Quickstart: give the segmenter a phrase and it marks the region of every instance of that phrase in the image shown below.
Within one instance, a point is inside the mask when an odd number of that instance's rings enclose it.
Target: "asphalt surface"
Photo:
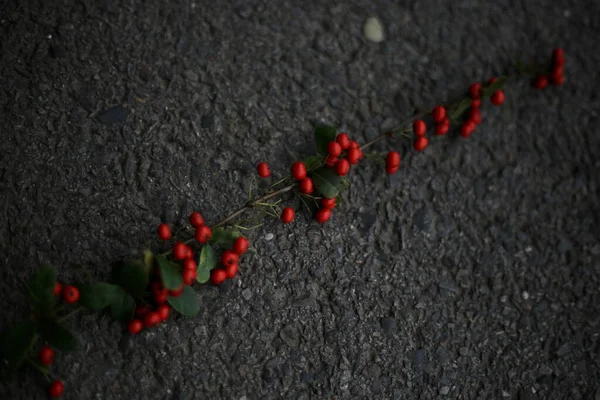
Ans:
[[[363,166],[352,173],[352,186],[331,222],[321,227],[301,213],[292,226],[271,221],[249,237],[258,252],[243,259],[240,277],[221,288],[199,287],[203,311],[194,319],[179,318],[132,339],[106,315],[84,313],[76,320],[84,350],[58,356],[53,371],[66,382],[65,399],[503,399],[600,399],[600,356],[600,234],[598,109],[600,6],[597,1],[418,1],[399,3],[388,1],[212,1],[35,2],[30,0],[0,3],[0,255],[1,330],[23,319],[28,311],[22,285],[41,262],[55,263],[64,282],[88,276],[106,280],[112,262],[143,247],[161,221],[180,224],[191,210],[199,209],[212,224],[245,202],[245,193],[258,161],[269,160],[273,171],[286,171],[292,161],[313,151],[312,130],[315,122],[335,123],[363,142],[372,137],[385,125],[461,93],[472,81],[507,71],[517,58],[547,59],[554,46],[566,48],[566,85],[539,92],[524,81],[509,82],[504,107],[484,112],[484,121],[472,139],[436,138],[425,152],[415,155],[406,141],[378,145],[377,150],[400,149],[404,157],[400,173],[388,179],[378,165]],[[1,399],[44,399],[47,385],[38,373],[25,371],[0,386]],[[383,43],[369,43],[362,35],[362,24],[370,16],[380,17],[387,35]]]

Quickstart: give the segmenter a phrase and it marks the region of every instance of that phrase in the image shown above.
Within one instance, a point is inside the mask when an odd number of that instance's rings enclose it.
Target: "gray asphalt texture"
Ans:
[[[268,160],[276,177],[287,171],[291,162],[313,152],[312,132],[315,122],[335,123],[362,142],[377,135],[382,126],[409,117],[415,107],[429,107],[460,94],[471,82],[506,72],[517,58],[547,59],[555,45],[566,48],[566,85],[537,92],[525,80],[507,84],[505,107],[485,110],[483,123],[471,139],[435,138],[425,152],[415,155],[408,142],[379,144],[377,150],[399,149],[404,156],[400,172],[389,179],[378,165],[361,166],[352,173],[351,188],[330,223],[320,226],[301,213],[289,227],[272,220],[249,237],[257,251],[242,260],[240,277],[220,288],[199,287],[203,309],[195,319],[179,318],[132,339],[105,314],[82,313],[76,321],[83,346],[80,352],[60,353],[52,370],[66,382],[65,399],[541,399],[600,399],[600,317],[599,74],[600,3],[596,1],[324,1],[131,1],[121,2],[11,1],[0,4],[0,190],[1,330],[23,319],[28,310],[22,286],[42,261],[55,264],[64,283],[90,276],[106,280],[111,262],[142,248],[162,220],[181,226],[190,210],[199,209],[212,224],[242,204],[257,161]],[[37,372],[25,371],[0,386],[0,399],[44,399],[47,385]],[[385,26],[386,40],[378,45],[365,41],[361,26],[369,16],[378,16]]]

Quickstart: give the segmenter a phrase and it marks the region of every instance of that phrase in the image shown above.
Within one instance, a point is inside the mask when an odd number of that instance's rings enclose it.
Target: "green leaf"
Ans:
[[[155,262],[155,258],[153,252],[149,249],[145,249],[143,252],[143,257],[145,266],[149,274],[152,270],[154,266]]]
[[[124,290],[120,289],[113,299],[110,305],[111,309],[111,314],[114,319],[121,321],[127,321],[131,319],[133,315],[135,307],[135,302],[132,296]]]
[[[34,341],[38,326],[35,321],[27,321],[14,326],[5,336],[3,342],[3,357],[6,362],[8,369],[12,370],[18,368],[27,355]]]
[[[318,125],[315,129],[315,140],[318,154],[327,155],[327,146],[330,142],[335,140],[337,131],[335,127],[327,125]]]
[[[144,262],[137,260],[125,260],[127,261],[120,262],[118,267],[116,283],[128,292],[135,297],[140,297],[145,293],[149,280],[150,270]]]
[[[86,284],[79,286],[80,294],[79,302],[85,307],[95,311],[103,309],[112,304],[116,296],[119,296],[121,290],[119,286],[102,282],[98,282],[100,283]]]
[[[55,319],[41,319],[39,324],[41,337],[53,347],[62,351],[71,351],[77,349],[78,345],[78,341],[71,332],[59,324]]]
[[[166,288],[174,290],[179,288],[183,282],[181,274],[174,263],[170,262],[163,256],[157,256],[156,259],[158,263],[160,269],[162,281]]]
[[[332,169],[324,167],[312,172],[311,175],[313,182],[318,193],[325,197],[332,198],[337,197],[340,192],[346,189],[349,185],[347,181],[341,177]]]
[[[492,95],[495,92],[499,90],[503,89],[505,82],[507,78],[506,76],[504,76],[497,78],[497,79],[494,83],[483,88],[482,92],[484,96],[488,97]]]
[[[324,159],[323,156],[310,156],[306,158],[303,161],[308,171],[309,170],[314,169],[320,166],[324,163]]]
[[[239,232],[221,227],[213,229],[211,238],[210,243],[214,245],[221,245],[225,247],[232,247],[234,240],[240,236]]]
[[[210,278],[210,271],[215,268],[216,264],[216,256],[214,251],[210,245],[204,245],[201,250],[199,257],[197,271],[197,279],[199,283],[206,283]]]
[[[183,292],[177,297],[168,296],[168,303],[176,310],[180,313],[186,316],[193,316],[197,315],[200,309],[200,304],[196,292],[189,286],[185,286]]]
[[[46,313],[50,311],[54,305],[56,300],[53,292],[57,277],[56,269],[49,265],[42,265],[35,273],[28,285],[30,301],[35,310],[42,313]]]
[[[449,118],[454,122],[458,122],[458,120],[463,113],[471,106],[471,99],[467,98],[466,98],[462,100],[461,101],[455,109],[451,110],[449,114]]]

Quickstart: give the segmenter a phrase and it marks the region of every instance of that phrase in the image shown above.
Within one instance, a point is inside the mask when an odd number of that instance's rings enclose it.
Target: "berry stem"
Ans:
[[[74,315],[82,309],[82,307],[78,307],[74,309],[74,310],[67,314],[57,319],[57,322],[61,322],[65,320],[70,318],[70,317]]]

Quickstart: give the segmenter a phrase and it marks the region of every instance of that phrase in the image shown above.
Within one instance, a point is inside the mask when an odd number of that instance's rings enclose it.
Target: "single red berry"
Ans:
[[[185,254],[185,259],[192,259],[194,258],[194,254],[193,250],[190,246],[186,245]]]
[[[474,83],[469,86],[469,94],[472,99],[479,99],[481,94],[482,85],[479,83]]]
[[[446,117],[446,109],[442,106],[437,106],[433,109],[432,114],[433,120],[438,123],[443,121]]]
[[[413,146],[416,151],[422,151],[428,146],[429,142],[429,140],[425,137],[417,137],[413,143]]]
[[[217,286],[221,284],[226,280],[227,276],[226,271],[223,269],[217,268],[219,269],[215,269],[211,270],[210,279],[212,284],[216,286]]]
[[[325,198],[325,197],[321,199],[321,206],[324,208],[328,209],[332,209],[335,207],[336,203],[336,198]]]
[[[564,50],[561,48],[555,48],[553,51],[552,56],[554,66],[555,65],[564,65],[565,61],[565,57]]]
[[[348,174],[350,169],[350,164],[348,160],[346,159],[340,159],[336,165],[335,167],[336,171],[336,173],[340,176],[344,176]]]
[[[163,223],[158,226],[157,232],[158,236],[161,240],[170,240],[172,236],[172,234],[171,229],[169,225],[165,223]]]
[[[445,135],[449,131],[450,123],[449,119],[447,117],[443,122],[435,125],[435,134],[439,136]]]
[[[401,159],[400,155],[398,152],[394,151],[389,151],[386,157],[386,168],[391,167],[399,167]]]
[[[481,105],[481,99],[473,99],[471,102],[471,107],[474,108],[479,108]]]
[[[388,174],[392,174],[396,173],[399,169],[399,167],[386,167],[386,173]]]
[[[225,267],[226,276],[228,279],[232,279],[233,278],[237,275],[239,267],[238,268],[238,264],[233,264]]]
[[[159,315],[156,311],[150,311],[144,318],[144,327],[147,328],[157,325],[161,322],[161,319]]]
[[[342,150],[345,150],[349,148],[350,146],[350,141],[349,136],[345,133],[339,133],[336,138],[336,142],[341,146]]]
[[[207,242],[211,239],[212,235],[212,231],[211,230],[208,226],[204,225],[203,225],[196,229],[195,236],[195,240],[202,244],[203,244]]]
[[[488,86],[491,85],[497,81],[497,78],[496,77],[493,77],[489,78],[489,79],[487,83]]]
[[[271,174],[268,164],[266,162],[262,162],[257,165],[257,172],[260,177],[265,178],[269,177]]]
[[[534,87],[541,90],[542,89],[546,88],[548,84],[548,77],[544,75],[539,75],[534,81]]]
[[[413,122],[413,131],[416,136],[424,136],[426,132],[426,123],[422,120],[418,119]]]
[[[284,208],[281,214],[281,219],[283,223],[288,224],[286,223],[290,223],[293,221],[295,214],[293,209],[289,207],[285,207],[287,208]]]
[[[195,269],[185,269],[182,274],[183,281],[185,285],[192,285],[194,281],[195,278],[196,280],[197,273]]]
[[[165,303],[168,299],[169,291],[166,289],[164,289],[164,290],[153,293],[154,302],[157,304],[161,304]],[[148,315],[147,313],[146,316]]]
[[[129,322],[128,327],[128,332],[133,335],[137,334],[141,332],[143,328],[143,324],[141,320],[139,319],[134,319]]]
[[[168,296],[175,297],[179,297],[183,291],[185,287],[185,283],[182,283],[179,288],[175,289],[168,290]]]
[[[62,381],[59,380],[55,380],[57,381],[52,382],[49,388],[48,392],[50,397],[55,398],[61,397],[64,392],[64,385]]]
[[[560,75],[558,76],[553,76],[552,79],[552,83],[557,86],[564,84],[565,80],[565,79],[564,75]]]
[[[240,255],[244,254],[247,250],[249,246],[249,243],[246,237],[239,237],[234,241],[233,246],[233,250],[239,255]]]
[[[183,271],[190,270],[195,272],[197,269],[197,264],[193,258],[188,258],[184,260],[183,265]]]
[[[500,90],[493,93],[490,99],[491,103],[496,106],[499,106],[503,104],[505,99],[504,92],[505,91]]]
[[[204,224],[204,220],[202,216],[198,211],[195,211],[190,214],[189,219],[190,224],[195,228],[197,228]]]
[[[59,282],[56,282],[54,286],[53,291],[54,296],[59,296],[61,294],[63,287]]]
[[[299,184],[299,188],[300,192],[307,194],[311,194],[314,190],[313,180],[309,177],[305,177]]]
[[[62,296],[65,302],[69,304],[73,304],[77,302],[79,298],[80,295],[79,290],[76,286],[68,285],[63,287]]]
[[[135,314],[138,318],[140,318],[144,317],[147,313],[151,311],[150,307],[146,305],[140,305],[136,307]]]
[[[476,124],[480,124],[482,119],[481,116],[480,110],[477,108],[471,108],[469,114],[469,119],[473,121]]]
[[[554,76],[563,75],[564,73],[564,66],[553,66],[551,70],[551,77]]]
[[[342,152],[342,148],[340,144],[335,141],[333,141],[327,144],[327,153],[333,157],[338,157]]]
[[[305,164],[301,162],[296,162],[292,165],[291,170],[292,177],[296,180],[302,180],[306,177],[306,173],[307,173]]]
[[[322,224],[329,220],[331,216],[331,210],[326,208],[322,208],[317,211],[315,215],[315,219],[320,223]]]
[[[178,260],[182,260],[186,258],[187,252],[187,247],[184,243],[180,242],[177,242],[173,247],[173,255],[174,259]]]
[[[162,304],[164,305],[161,305],[157,308],[157,312],[161,321],[166,321],[168,318],[170,314],[171,308],[169,305],[165,304]]]
[[[237,253],[232,250],[225,250],[222,254],[221,259],[221,263],[226,266],[228,265],[237,264],[239,260],[239,257]]]
[[[361,157],[362,153],[359,148],[352,148],[352,147],[348,150],[346,158],[350,164],[358,164],[359,161]]]
[[[324,161],[324,162],[327,167],[332,168],[336,165],[338,161],[338,157],[332,157],[331,155],[327,155]]]
[[[155,294],[166,290],[163,283],[162,282],[157,280],[158,281],[153,281],[151,285],[151,290],[153,294]]]
[[[351,140],[349,146],[349,148],[358,148],[356,149],[360,148],[360,146],[357,141]]]
[[[52,364],[53,361],[55,356],[55,351],[51,348],[48,346],[43,346],[40,350],[39,355],[38,355],[40,363],[47,366]]]
[[[464,138],[466,138],[470,136],[474,131],[476,127],[475,123],[471,120],[468,120],[461,126],[460,131],[460,135]]]

